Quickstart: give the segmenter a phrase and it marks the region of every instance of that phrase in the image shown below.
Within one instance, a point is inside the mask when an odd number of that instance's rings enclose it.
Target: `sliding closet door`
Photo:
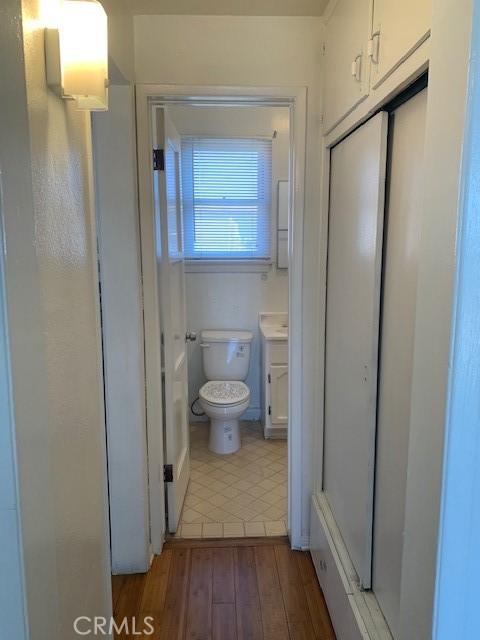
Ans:
[[[385,177],[388,115],[382,112],[371,119],[334,148],[331,153],[331,171],[328,251],[325,394],[324,490],[350,556],[363,586],[369,589],[371,581],[372,524],[376,411],[379,314]]]
[[[387,196],[386,204],[382,315],[380,354],[375,501],[373,561],[373,588],[392,633],[396,637],[400,598],[401,574],[410,416],[410,404],[418,255],[422,201],[424,135],[427,94],[426,88],[396,110],[391,118],[390,131]]]

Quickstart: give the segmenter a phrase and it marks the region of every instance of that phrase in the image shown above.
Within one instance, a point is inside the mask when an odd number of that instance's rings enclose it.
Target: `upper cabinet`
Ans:
[[[367,48],[371,30],[370,0],[338,0],[331,14],[326,21],[325,60],[324,122],[326,131],[330,130],[360,102],[369,94],[369,62],[367,54]]]
[[[324,130],[327,134],[372,93],[380,87],[385,79],[397,72],[401,75],[402,64],[416,51],[429,36],[432,0],[331,0],[325,17],[324,84]],[[399,85],[402,80],[399,76]]]
[[[369,46],[369,53],[372,61],[371,72],[371,86],[373,90],[420,46],[428,37],[430,32],[432,0],[374,0],[373,7],[373,23],[371,44]]]

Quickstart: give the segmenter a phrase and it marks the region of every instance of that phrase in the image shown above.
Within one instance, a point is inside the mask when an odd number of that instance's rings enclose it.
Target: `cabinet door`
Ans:
[[[335,147],[331,154],[331,169],[327,280],[325,380],[324,471],[324,491],[362,586],[370,589],[372,540],[377,378],[381,265],[382,259],[383,217],[388,115],[382,112],[373,117]]]
[[[270,383],[271,415],[271,421],[272,425],[284,425],[288,423],[288,365],[272,365],[270,368]]]
[[[327,133],[360,102],[367,97],[369,90],[369,74],[370,64],[366,50],[371,30],[371,21],[370,0],[339,0],[326,23],[325,54],[324,117],[325,129]]]
[[[371,85],[374,90],[406,59],[428,38],[430,32],[432,0],[374,0],[372,48]]]

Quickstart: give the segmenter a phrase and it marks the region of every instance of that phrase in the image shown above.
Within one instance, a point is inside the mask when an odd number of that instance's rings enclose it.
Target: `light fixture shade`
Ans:
[[[79,109],[92,110],[106,110],[108,106],[108,26],[107,17],[103,7],[97,0],[62,0],[57,30],[47,29],[47,72],[49,84],[59,90],[62,96],[74,98]]]

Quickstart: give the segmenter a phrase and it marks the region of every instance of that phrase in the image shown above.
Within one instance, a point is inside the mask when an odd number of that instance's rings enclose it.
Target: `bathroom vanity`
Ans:
[[[261,391],[262,389],[261,400],[262,420],[265,438],[286,438],[288,430],[288,315],[284,313],[260,313],[259,322],[262,344]]]

